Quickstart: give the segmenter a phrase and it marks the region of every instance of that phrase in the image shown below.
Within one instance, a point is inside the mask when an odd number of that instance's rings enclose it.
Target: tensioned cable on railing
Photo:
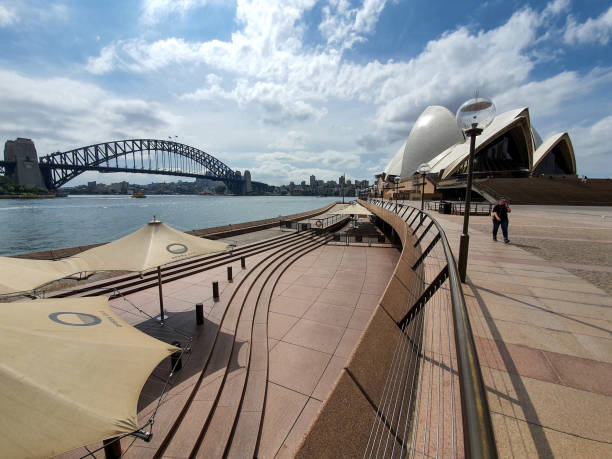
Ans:
[[[463,431],[463,446],[466,457],[497,457],[487,400],[466,308],[453,256],[441,226],[427,213],[415,212],[414,208],[404,219],[412,229],[421,246],[429,249],[415,266],[417,273],[426,284],[434,281],[444,283],[446,294],[431,288],[427,290],[431,292],[419,309],[408,315],[401,328],[403,333],[397,345],[382,393],[377,416],[374,422],[364,457],[385,456],[393,434],[393,447],[389,450],[392,458],[396,453],[398,441],[402,446],[399,456],[407,455],[413,458],[422,439],[422,455],[439,454],[455,456],[459,426]],[[414,382],[407,393],[408,382],[398,386],[396,381],[403,371],[410,371],[410,363],[407,368],[401,354],[407,352],[404,336],[417,328],[420,323],[421,334],[418,343],[419,366],[413,369],[413,379],[418,374],[418,398],[412,406],[415,395]],[[459,407],[455,400],[455,380],[457,376],[460,390],[462,426],[457,423],[454,414]],[[399,215],[406,216],[407,211],[383,201],[373,201],[375,205],[392,210],[398,209]],[[406,396],[409,401],[403,427],[404,435],[400,436],[399,431]],[[451,340],[451,330],[454,337],[458,368],[454,370]],[[381,450],[380,432],[384,432],[383,423],[387,426],[388,433],[385,439],[385,448]],[[447,426],[446,403],[446,396],[450,405],[450,426]],[[411,431],[410,451],[406,451],[405,437]],[[450,393],[441,391],[450,382]],[[446,276],[438,277],[441,270],[446,270]],[[443,316],[446,323],[446,334],[443,329]],[[444,354],[443,347],[448,347],[448,355]],[[446,431],[450,429],[450,446],[448,436]],[[450,317],[449,308],[452,312],[452,327]],[[437,392],[433,393],[433,387],[437,385]],[[421,313],[421,320],[414,319]],[[435,424],[435,432],[429,428]],[[410,428],[411,417],[414,428]]]

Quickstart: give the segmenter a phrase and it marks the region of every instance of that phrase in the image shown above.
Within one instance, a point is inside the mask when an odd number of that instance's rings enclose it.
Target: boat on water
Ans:
[[[138,192],[134,192],[132,195],[133,198],[145,198],[147,197],[143,192],[139,191]]]

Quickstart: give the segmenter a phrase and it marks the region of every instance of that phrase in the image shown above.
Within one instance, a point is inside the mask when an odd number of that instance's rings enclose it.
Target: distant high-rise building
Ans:
[[[341,185],[345,184],[345,176],[343,175],[339,177],[339,184]]]
[[[310,186],[314,188],[316,185],[316,179],[315,175],[311,175],[310,178]]]

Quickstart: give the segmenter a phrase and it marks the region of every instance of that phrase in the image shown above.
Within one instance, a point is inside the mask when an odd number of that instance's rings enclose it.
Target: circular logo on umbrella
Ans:
[[[101,323],[101,319],[94,315],[86,313],[74,312],[57,312],[49,314],[49,318],[53,321],[60,324],[64,325],[75,326],[89,326],[96,325]]]
[[[169,244],[166,248],[168,252],[175,254],[180,254],[184,253],[188,251],[188,247],[186,245],[179,243],[171,243],[173,244]]]

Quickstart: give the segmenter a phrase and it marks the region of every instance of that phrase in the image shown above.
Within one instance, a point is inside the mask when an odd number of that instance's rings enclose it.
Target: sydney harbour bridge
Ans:
[[[0,163],[3,174],[10,178],[15,185],[33,186],[55,190],[86,171],[95,171],[105,173],[125,172],[198,178],[222,181],[233,194],[259,193],[269,191],[273,188],[261,182],[251,181],[249,170],[243,174],[233,170],[217,158],[197,148],[169,140],[147,139],[137,139],[113,141],[86,146],[67,151],[54,153],[38,158],[34,143],[29,139],[18,138],[15,142],[10,140],[5,143],[4,159]]]

